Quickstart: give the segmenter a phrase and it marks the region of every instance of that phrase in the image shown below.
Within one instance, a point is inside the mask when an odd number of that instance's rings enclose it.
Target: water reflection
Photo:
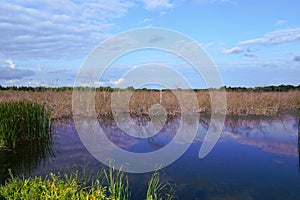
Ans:
[[[299,116],[293,115],[282,115],[274,118],[251,118],[227,117],[225,123],[224,131],[219,142],[226,142],[230,137],[236,143],[257,147],[266,152],[282,155],[293,156],[298,157],[299,173],[300,171],[300,120]],[[160,149],[167,145],[175,136],[181,122],[180,116],[176,116],[167,120],[160,132],[152,137],[138,138],[130,136],[125,133],[119,128],[113,119],[100,118],[99,123],[109,140],[119,147],[125,150],[138,153],[152,152]],[[12,151],[0,150],[0,163],[1,181],[7,175],[7,171],[10,167],[16,175],[25,172],[29,174],[37,168],[40,164],[45,164],[48,159],[54,157],[53,144],[53,140],[46,141],[35,141],[30,143],[22,144]],[[67,166],[69,162],[74,162],[74,160],[89,160],[92,156],[88,153],[78,137],[74,125],[73,121],[56,121],[53,127],[55,128],[57,133],[54,137],[55,139],[56,155],[60,155],[55,160],[56,165],[62,165]],[[209,116],[200,116],[198,133],[193,143],[202,143],[210,122]],[[147,126],[150,119],[147,117],[137,117],[133,119],[136,126]],[[189,134],[189,126],[187,123],[185,132]],[[48,165],[44,167],[52,170]],[[185,143],[184,139],[179,142]]]
[[[277,154],[292,156],[296,156],[298,157],[300,145],[300,139],[298,139],[298,146],[295,139],[298,135],[297,131],[298,123],[297,116],[293,115],[281,115],[273,118],[243,117],[228,117],[226,118],[224,130],[221,138],[219,142],[225,141],[228,137],[232,138],[236,142],[241,144],[259,147],[264,151]],[[181,118],[178,116],[168,120],[161,131],[157,134],[151,137],[139,138],[132,137],[123,132],[112,119],[99,119],[99,123],[107,136],[114,144],[127,150],[137,152],[145,152],[154,151],[163,147],[169,143],[175,136],[181,122]],[[199,123],[199,130],[194,142],[202,142],[209,126],[210,118],[205,116],[200,118]],[[146,117],[138,117],[133,119],[135,120],[137,126],[145,126],[149,123],[149,119]],[[188,125],[186,125],[186,132],[189,132]]]
[[[115,160],[114,164],[116,168],[126,165],[126,168],[123,167],[123,171],[138,173],[139,172],[146,172],[153,171],[157,165],[166,166],[179,158],[187,149],[192,142],[197,133],[198,121],[188,116],[184,118],[187,120],[183,123],[175,123],[178,121],[173,120],[163,126],[162,130],[155,134],[143,126],[131,119],[122,121],[125,125],[123,126],[130,126],[133,131],[137,130],[134,126],[140,126],[139,130],[143,130],[141,139],[137,134],[135,134],[124,132],[113,120],[109,123],[105,120],[99,122],[94,119],[75,120],[75,123],[80,139],[91,154],[103,163],[109,164],[110,160]],[[174,125],[179,126],[178,130],[174,129]],[[181,115],[180,118],[175,119],[185,120]],[[134,120],[140,121],[138,118]],[[127,148],[125,152],[124,148]]]
[[[298,157],[298,153],[297,142],[296,138],[298,134],[295,128],[297,125],[297,121],[296,116],[288,115],[282,115],[275,118],[241,118],[229,117],[226,119],[224,131],[222,136],[229,136],[237,142],[241,144],[249,145],[258,147],[267,152],[278,154]]]
[[[51,138],[48,140],[38,140],[23,142],[18,144],[17,147],[12,150],[0,150],[0,182],[4,182],[2,181],[9,176],[8,171],[10,168],[15,176],[22,175],[28,175],[32,173],[38,167],[47,163],[48,159],[55,156],[52,147],[53,142]]]
[[[298,161],[299,163],[298,168],[299,173],[300,171],[300,109],[298,112]]]
[[[300,118],[296,115],[282,115],[273,118],[237,117],[227,117],[222,137],[209,155],[204,159],[198,159],[198,153],[210,122],[209,116],[200,116],[198,133],[193,143],[183,156],[167,167],[161,173],[163,178],[176,184],[179,199],[227,199],[297,199],[300,194],[300,172]],[[3,175],[7,176],[7,169],[12,168],[20,174],[42,175],[57,171],[68,172],[72,166],[88,166],[88,170],[96,172],[103,167],[86,149],[77,134],[74,122],[70,121],[57,121],[54,125],[55,132],[53,142],[49,145],[36,144],[37,146],[27,144],[21,146],[19,150],[14,152],[0,151],[0,182],[3,181]],[[140,153],[156,151],[167,145],[175,137],[181,121],[180,115],[168,120],[159,133],[148,138],[139,138],[130,136],[123,132],[112,119],[100,118],[99,123],[108,139],[117,146],[127,151]],[[133,199],[142,199],[144,194],[149,174],[130,174],[130,183],[134,189]],[[149,122],[149,117],[133,118],[136,126],[146,126]],[[93,127],[93,123],[83,122],[82,126]],[[187,122],[185,132],[189,133],[189,126]],[[182,139],[178,145],[186,141]]]
[[[136,150],[135,152],[146,152],[155,150],[159,149],[168,144],[173,138],[179,126],[180,122],[180,117],[175,117],[168,120],[159,133],[151,137],[147,137],[147,132],[144,132],[143,138],[132,137],[127,134],[120,129],[117,125],[114,120],[110,119],[104,119],[102,118],[98,120],[104,132],[111,142],[112,141],[117,146],[127,150],[131,151],[135,145],[142,143],[144,144],[147,143],[151,148],[147,150],[145,149]],[[135,117],[133,120],[136,126],[148,126],[150,119],[146,117]],[[124,124],[128,123],[123,121]],[[153,134],[149,133],[150,136]]]

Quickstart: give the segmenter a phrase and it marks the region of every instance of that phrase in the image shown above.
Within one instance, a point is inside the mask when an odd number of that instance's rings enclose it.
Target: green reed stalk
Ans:
[[[168,183],[162,182],[160,179],[159,172],[157,171],[155,171],[149,181],[148,186],[146,197],[147,200],[169,200],[176,199],[174,188]]]
[[[50,136],[51,125],[51,121],[50,112],[46,110],[44,106],[37,103],[23,102],[13,102],[9,103],[0,103],[0,147],[10,148],[14,148],[18,142],[37,139],[44,139]]]
[[[115,169],[112,167],[108,170],[110,171],[104,170],[103,169],[104,176],[107,183],[107,186],[110,198],[116,200],[128,200],[130,195],[129,192],[129,184],[128,177],[123,175],[125,174],[124,173]]]

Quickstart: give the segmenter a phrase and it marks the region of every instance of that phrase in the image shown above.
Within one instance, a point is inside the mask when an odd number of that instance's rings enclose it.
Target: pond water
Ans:
[[[209,123],[209,118],[205,117],[200,118],[198,133],[188,150],[176,161],[160,171],[161,179],[173,184],[179,199],[255,199],[300,199],[300,182],[298,125],[299,120],[297,115],[289,114],[284,114],[273,118],[239,118],[227,117],[222,135],[217,144],[207,157],[199,159],[198,154]],[[14,174],[26,176],[44,175],[53,172],[68,172],[73,169],[85,169],[89,171],[97,171],[104,166],[86,150],[78,135],[74,123],[70,121],[56,121],[53,126],[54,130],[52,141],[46,144],[40,143],[22,145],[13,151],[0,151],[0,182],[4,182],[8,175],[7,169],[11,168]],[[110,140],[123,149],[134,152],[151,152],[161,148],[169,143],[175,135],[180,123],[180,117],[174,117],[168,121],[159,134],[149,138],[140,139],[131,137],[120,130],[114,121],[107,119],[99,119],[100,124]],[[135,174],[128,173],[130,183],[132,199],[145,199],[145,192],[151,173]],[[141,123],[147,123],[147,118],[135,118]]]

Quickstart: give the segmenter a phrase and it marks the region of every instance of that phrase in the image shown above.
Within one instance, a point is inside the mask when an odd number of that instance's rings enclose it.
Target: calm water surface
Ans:
[[[298,134],[298,116],[289,114],[271,118],[238,118],[226,117],[225,128],[219,141],[210,154],[205,159],[199,159],[198,154],[209,123],[209,118],[201,117],[197,136],[193,143],[180,159],[160,171],[162,179],[166,180],[175,185],[176,193],[179,199],[267,199],[300,199],[299,145]],[[83,146],[78,136],[73,121],[57,121],[54,125],[53,141],[48,144],[25,144],[13,151],[0,151],[0,179],[2,183],[8,175],[7,169],[11,168],[15,174],[22,174],[26,177],[37,175],[44,175],[51,172],[67,172],[73,169],[85,169],[91,171],[97,171],[103,167]],[[160,133],[151,138],[139,139],[128,136],[119,129],[114,121],[106,119],[100,119],[100,124],[110,140],[123,149],[134,152],[149,152],[154,151],[166,145],[172,140],[181,121],[178,116],[168,121]],[[143,174],[128,174],[132,193],[132,199],[144,199],[147,182],[152,173]],[[136,122],[143,126],[148,123],[146,118],[135,118]]]

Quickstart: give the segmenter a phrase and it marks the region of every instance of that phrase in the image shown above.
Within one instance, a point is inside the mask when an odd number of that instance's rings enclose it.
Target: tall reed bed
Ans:
[[[282,112],[289,111],[297,112],[297,109],[300,109],[300,91],[280,92],[230,92],[226,92],[227,102],[227,114],[231,115],[248,116],[246,115],[267,116],[277,115]],[[72,91],[58,92],[52,92],[48,91],[44,92],[0,91],[0,102],[15,102],[24,101],[35,102],[46,105],[51,110],[53,118],[68,118],[72,117]],[[171,91],[163,91],[163,92],[147,90],[148,91],[135,91],[130,99],[128,111],[134,115],[139,115],[146,114],[151,106],[158,103],[161,104],[169,115],[181,113],[182,110],[176,97]],[[97,114],[103,116],[109,116],[112,114],[111,105],[111,98],[112,92],[106,92],[96,92],[95,97],[96,106],[95,104]],[[209,91],[197,91],[196,94],[198,100],[199,108],[195,112],[204,113],[211,113],[211,103]],[[121,92],[115,91],[120,99],[125,91]],[[185,104],[189,104],[189,99],[187,99]]]
[[[51,118],[50,114],[43,105],[37,103],[27,102],[9,102],[5,103],[0,103],[0,147],[10,148],[14,148],[18,142],[40,139],[47,139],[50,137],[51,123]]]

